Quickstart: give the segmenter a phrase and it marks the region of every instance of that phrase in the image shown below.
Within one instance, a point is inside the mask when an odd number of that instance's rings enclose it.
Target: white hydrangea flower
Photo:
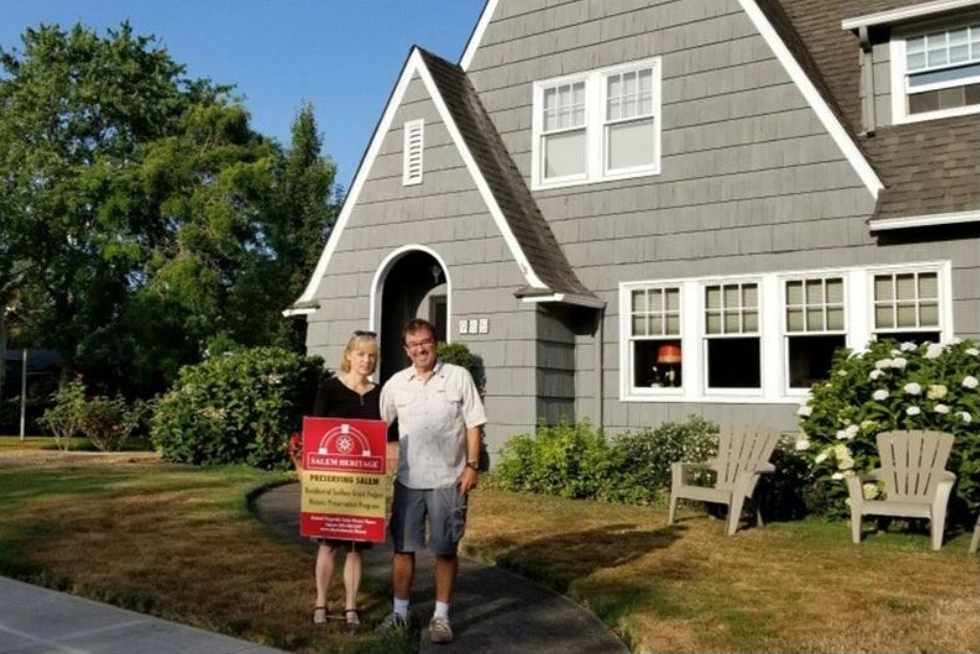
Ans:
[[[892,357],[901,356],[902,352],[901,350],[892,348],[890,351],[890,354]]]
[[[906,409],[906,414],[910,416],[915,416],[921,414],[921,409],[916,406],[911,406]]]
[[[877,427],[877,423],[873,420],[863,420],[860,425],[861,429],[865,431],[872,431]]]
[[[836,438],[839,440],[843,440],[847,438],[847,432],[844,430],[838,430],[836,433]]]
[[[965,350],[965,353],[972,356],[980,356],[980,351],[976,348],[969,348]]]
[[[963,422],[968,424],[972,422],[972,416],[969,412],[965,411],[961,411],[960,413],[960,417]]]
[[[811,444],[809,440],[804,436],[802,436],[795,441],[795,449],[798,451],[805,451],[809,449]]]
[[[900,347],[901,351],[908,352],[914,351],[918,347],[914,342],[905,342],[901,343]]]
[[[880,378],[884,374],[882,370],[878,369],[874,369],[869,375],[869,379],[873,381],[874,381]]]
[[[872,395],[873,399],[880,402],[886,400],[889,396],[889,392],[884,389],[876,389]]]
[[[860,429],[858,425],[853,424],[848,426],[845,430],[846,436],[849,440],[854,438],[858,434]]]
[[[944,346],[940,344],[935,343],[931,343],[927,346],[926,353],[923,355],[928,359],[936,359],[942,354],[944,350]]]
[[[813,409],[808,405],[801,405],[797,411],[797,415],[804,417],[809,417],[812,413]]]
[[[898,357],[891,360],[891,367],[898,369],[904,369],[907,365],[907,360],[904,358]]]
[[[845,370],[839,370],[837,374],[842,377],[847,376],[848,372]]]
[[[862,487],[862,492],[864,499],[872,500],[876,498],[879,494],[879,490],[877,484],[873,483],[865,483]]]
[[[964,341],[959,337],[953,337],[947,342],[952,345],[957,345],[962,343]]]
[[[836,472],[831,475],[832,480],[843,480],[844,478],[844,474],[840,472]]]
[[[881,370],[892,367],[892,360],[888,358],[884,358],[876,361],[875,363],[875,367],[877,370]]]
[[[920,395],[922,391],[921,385],[915,382],[910,382],[905,385],[903,389],[906,394],[915,395]]]
[[[947,386],[940,384],[935,384],[929,386],[927,393],[927,397],[934,400],[941,399],[945,397],[948,391]]]
[[[976,389],[980,383],[977,378],[970,375],[967,376],[962,379],[962,386],[969,389]]]
[[[939,403],[934,406],[934,412],[941,414],[945,414],[949,413],[949,408],[946,404]]]
[[[814,459],[815,463],[819,464],[824,462],[828,458],[829,454],[826,450],[819,453]]]

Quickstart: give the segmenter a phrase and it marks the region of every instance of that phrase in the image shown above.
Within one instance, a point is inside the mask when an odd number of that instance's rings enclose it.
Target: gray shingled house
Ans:
[[[399,346],[400,325],[412,315],[432,318],[448,341],[465,342],[487,367],[488,448],[542,420],[588,418],[614,432],[697,414],[725,423],[763,423],[790,429],[809,385],[826,377],[833,349],[887,336],[919,341],[978,336],[980,324],[980,0],[489,0],[458,64],[415,47],[409,54],[309,285],[288,312],[308,320],[308,350],[333,362],[353,329],[372,328],[382,338],[382,379],[406,363]]]

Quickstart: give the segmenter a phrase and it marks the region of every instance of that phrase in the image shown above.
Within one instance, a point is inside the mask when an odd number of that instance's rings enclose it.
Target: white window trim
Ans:
[[[632,392],[638,397],[649,397],[682,396],[686,393],[686,381],[682,373],[681,379],[682,385],[678,387],[633,387],[634,354],[632,330],[632,313],[631,294],[635,290],[679,288],[679,312],[680,334],[641,338],[635,340],[674,340],[681,341],[681,352],[685,351],[684,331],[685,321],[689,319],[686,307],[686,289],[683,284],[666,281],[661,283],[629,283],[621,286],[625,291],[625,303],[621,307],[621,312],[625,310],[625,320],[626,324],[622,350],[627,362],[626,367],[628,378],[627,382]]]
[[[727,277],[701,281],[699,291],[700,309],[699,336],[703,363],[708,365],[708,341],[738,338],[758,338],[760,351],[760,384],[758,388],[744,388],[708,387],[707,367],[703,367],[702,394],[706,397],[714,396],[737,397],[759,397],[765,395],[766,383],[766,365],[765,343],[763,339],[764,330],[763,317],[765,313],[764,307],[767,303],[763,277],[752,276],[748,277]],[[743,284],[755,284],[757,289],[757,330],[753,332],[741,332],[729,334],[708,334],[707,329],[707,307],[704,300],[707,286],[739,285],[739,293]],[[742,315],[740,298],[740,321]],[[724,310],[722,310],[722,321],[724,321]]]
[[[785,396],[801,398],[809,395],[809,389],[803,388],[795,388],[790,386],[789,358],[789,339],[793,337],[820,336],[844,336],[845,346],[854,349],[861,346],[853,345],[848,328],[851,318],[851,275],[847,271],[835,272],[823,272],[809,271],[803,273],[778,275],[778,286],[781,298],[779,315],[781,335],[780,342],[781,352],[780,356],[783,363],[782,392]],[[843,282],[843,295],[844,329],[838,330],[828,330],[817,332],[792,332],[787,329],[786,319],[788,307],[786,300],[785,286],[788,281],[824,279],[841,278]]]
[[[784,283],[789,278],[844,277],[845,345],[855,351],[863,349],[874,337],[873,281],[876,274],[919,272],[938,272],[940,326],[921,330],[939,332],[941,341],[948,342],[953,336],[951,263],[947,261],[924,261],[911,263],[815,269],[774,271],[752,275],[637,280],[619,283],[619,360],[620,402],[680,402],[754,404],[796,404],[809,395],[809,389],[788,389],[787,340],[789,334],[785,328],[785,306]],[[759,283],[759,309],[761,369],[761,389],[733,389],[732,393],[717,389],[706,390],[706,363],[704,287],[719,283],[739,283],[754,282]],[[630,342],[630,292],[636,288],[676,286],[680,288],[681,333],[679,337],[683,354],[680,393],[675,389],[633,388],[632,349]]]
[[[870,339],[888,338],[890,334],[910,333],[919,332],[924,333],[939,332],[941,340],[946,341],[952,338],[952,304],[951,267],[950,262],[925,264],[909,264],[876,268],[868,274],[866,284],[868,303],[867,316]],[[937,297],[939,325],[934,327],[897,327],[878,330],[875,326],[874,276],[883,274],[926,273],[937,273]],[[918,301],[915,309],[918,313]]]
[[[408,121],[403,124],[403,186],[419,185],[423,183],[424,169],[424,126],[425,122],[422,118]],[[418,130],[419,139],[418,152],[418,164],[417,175],[413,175],[410,159],[412,153],[410,149],[410,137],[415,130]]]
[[[961,16],[954,19],[946,18],[893,30],[889,42],[889,56],[891,77],[890,84],[892,119],[893,124],[905,124],[980,113],[980,105],[971,105],[915,114],[907,114],[907,99],[906,78],[907,74],[906,39],[936,29],[947,29],[961,25],[964,21],[968,24],[973,21],[967,16]],[[925,92],[933,87],[944,88],[951,85],[929,85],[918,90]]]
[[[662,57],[646,59],[576,74],[536,81],[532,88],[532,162],[531,184],[532,190],[542,190],[655,175],[661,173],[662,127],[661,84],[662,78]],[[607,172],[605,163],[605,78],[611,74],[634,71],[647,68],[653,69],[652,92],[655,156],[651,165]],[[585,81],[586,147],[586,174],[545,180],[542,172],[543,100],[544,90],[559,85],[570,84]]]

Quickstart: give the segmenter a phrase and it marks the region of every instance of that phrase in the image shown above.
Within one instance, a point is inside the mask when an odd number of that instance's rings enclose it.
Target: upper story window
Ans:
[[[899,31],[892,37],[893,74],[892,78],[894,122],[899,123],[980,112],[980,22],[968,23],[961,22],[935,25],[933,27]]]
[[[534,85],[533,113],[532,188],[539,189],[625,178],[659,173],[660,160],[660,59],[656,58],[568,77],[538,82]]]

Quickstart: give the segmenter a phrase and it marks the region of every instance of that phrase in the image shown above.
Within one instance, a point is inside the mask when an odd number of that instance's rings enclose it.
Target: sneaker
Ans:
[[[452,629],[449,621],[445,618],[434,616],[429,623],[429,633],[431,642],[435,644],[442,644],[451,643],[454,638]]]
[[[409,622],[408,618],[397,613],[393,612],[386,617],[381,624],[377,627],[377,631],[382,632],[405,632],[409,630]]]

